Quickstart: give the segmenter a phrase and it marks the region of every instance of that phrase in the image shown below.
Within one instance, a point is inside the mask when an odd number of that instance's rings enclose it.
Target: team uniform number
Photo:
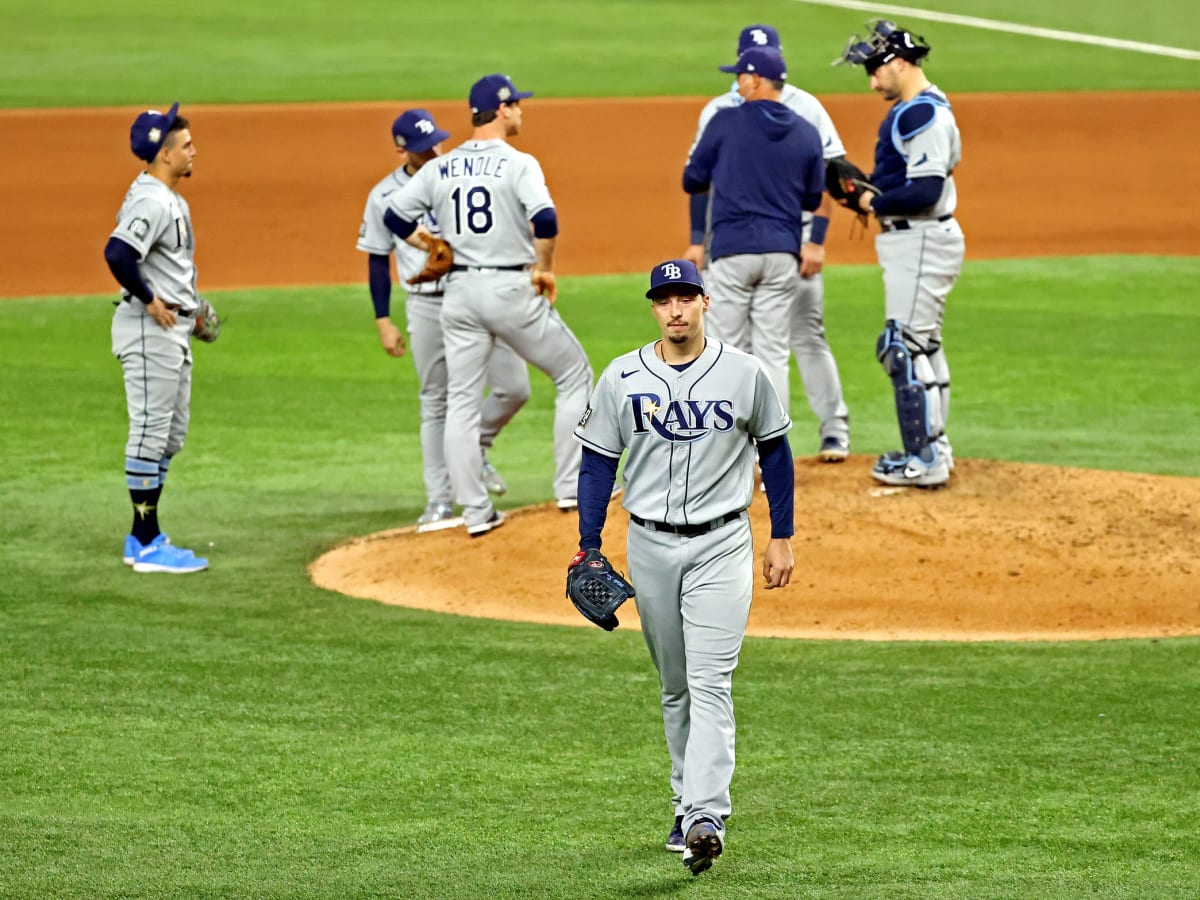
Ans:
[[[469,230],[476,234],[486,233],[492,228],[494,217],[491,208],[492,199],[488,190],[481,186],[476,186],[467,191],[464,196],[461,188],[457,188],[450,194],[454,202],[455,222],[456,231],[461,234],[464,230],[463,225],[464,218]]]

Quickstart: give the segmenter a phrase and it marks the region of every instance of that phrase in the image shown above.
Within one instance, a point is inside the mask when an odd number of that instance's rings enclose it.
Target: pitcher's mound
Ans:
[[[872,457],[854,456],[841,465],[796,461],[796,567],[788,588],[770,591],[756,587],[748,633],[759,636],[885,640],[1041,640],[1200,635],[1200,480],[978,460],[960,460],[949,485],[934,491],[886,488],[869,478]],[[549,505],[508,511],[505,526],[473,540],[461,528],[419,535],[410,526],[357,539],[318,558],[309,569],[317,586],[381,602],[463,615],[590,627],[564,598],[565,568],[578,546],[577,517]],[[617,499],[610,506],[604,549],[615,566],[626,572],[625,539],[629,521]],[[770,527],[765,497],[757,493],[751,511],[758,568]],[[627,603],[619,614],[622,629],[639,627],[634,603]]]

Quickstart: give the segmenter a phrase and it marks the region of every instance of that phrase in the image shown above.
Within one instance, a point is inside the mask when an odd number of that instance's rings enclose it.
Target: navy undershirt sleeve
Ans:
[[[689,194],[690,244],[697,245],[703,244],[707,226],[707,213],[709,198],[708,191],[698,193]]]
[[[794,533],[794,465],[790,448],[785,434],[758,443],[759,463],[770,509],[771,523],[771,538],[791,538]]]
[[[408,221],[401,219],[393,210],[389,209],[384,212],[384,224],[395,234],[401,239],[405,239],[416,230],[417,223]]]
[[[391,280],[389,259],[388,255],[370,254],[368,259],[369,273],[369,287],[376,318],[388,317],[390,313]]]
[[[881,215],[904,215],[913,214],[926,210],[936,204],[941,195],[944,182],[944,178],[937,176],[929,176],[910,180],[900,187],[872,198],[871,205],[875,213]]]
[[[581,550],[601,548],[601,535],[607,516],[607,509],[616,479],[619,459],[599,453],[585,446],[582,450],[582,461],[577,486],[577,496]]]
[[[153,292],[141,276],[138,266],[140,255],[133,247],[116,237],[111,237],[104,248],[104,257],[114,277],[125,291],[148,304],[155,298]]]
[[[556,210],[552,207],[541,210],[532,217],[533,233],[535,238],[546,239],[555,237],[558,233],[558,224]]]

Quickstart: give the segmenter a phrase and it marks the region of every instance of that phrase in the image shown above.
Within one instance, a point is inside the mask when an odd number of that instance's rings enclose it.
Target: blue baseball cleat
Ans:
[[[163,540],[163,542],[142,547],[136,555],[132,565],[135,572],[142,573],[153,573],[184,574],[202,571],[208,567],[208,559],[196,557],[190,550],[175,547]]]
[[[147,545],[143,545],[131,534],[126,537],[124,546],[123,559],[124,564],[132,566],[139,551],[145,546],[156,546],[161,543],[170,543],[170,539],[167,535],[160,533]]]

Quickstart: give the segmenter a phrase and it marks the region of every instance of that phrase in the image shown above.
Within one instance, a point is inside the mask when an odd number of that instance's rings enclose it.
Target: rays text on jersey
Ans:
[[[693,442],[701,439],[713,431],[723,432],[731,430],[734,426],[733,405],[731,400],[673,400],[663,405],[657,394],[649,393],[629,394],[633,421],[633,434],[648,434],[652,429],[659,437],[672,442]]]

